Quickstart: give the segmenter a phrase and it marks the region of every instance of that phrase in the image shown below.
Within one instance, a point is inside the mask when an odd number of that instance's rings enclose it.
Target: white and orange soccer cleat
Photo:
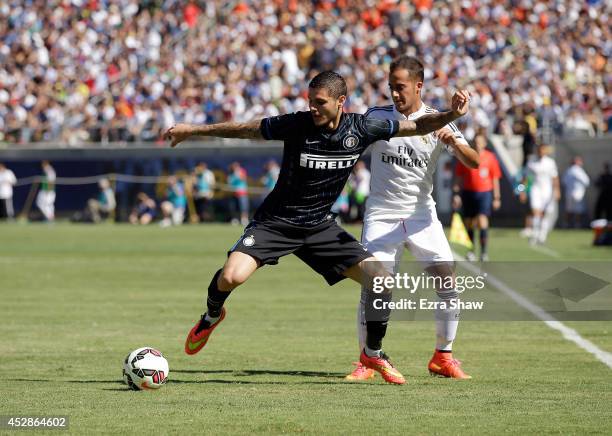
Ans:
[[[360,362],[352,362],[356,367],[352,372],[345,377],[346,380],[353,381],[361,381],[370,379],[375,377],[376,372],[372,369],[366,367]]]
[[[360,361],[364,366],[373,370],[381,374],[381,375],[386,382],[394,384],[404,384],[405,380],[404,376],[392,365],[387,355],[383,353],[379,356],[370,357],[365,354],[363,350],[360,356]]]
[[[452,353],[448,352],[449,353],[440,352],[436,350],[428,365],[429,375],[449,378],[464,379],[471,379],[472,377],[466,374],[460,367],[461,363],[459,360],[453,358]]]

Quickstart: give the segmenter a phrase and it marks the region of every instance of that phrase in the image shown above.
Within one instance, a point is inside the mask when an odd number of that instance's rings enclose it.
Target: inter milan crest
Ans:
[[[355,148],[358,144],[359,140],[358,140],[357,136],[350,134],[344,138],[343,142],[343,146],[347,149],[351,149]]]

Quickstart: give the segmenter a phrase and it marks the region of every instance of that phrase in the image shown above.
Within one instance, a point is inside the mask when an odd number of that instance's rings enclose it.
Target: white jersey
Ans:
[[[428,218],[436,215],[435,202],[432,197],[433,177],[437,164],[438,157],[444,148],[452,155],[452,149],[439,141],[434,133],[423,136],[395,137],[387,141],[378,141],[371,145],[371,192],[366,205],[365,221],[388,220],[411,218]],[[422,103],[420,109],[407,117],[396,110],[394,105],[371,107],[365,115],[379,119],[412,120],[438,111]],[[464,137],[454,124],[447,125],[454,133],[456,138],[465,141]]]
[[[553,189],[553,179],[559,176],[556,164],[554,160],[548,156],[543,156],[540,158],[537,156],[532,156],[528,161],[526,166],[529,173],[532,177],[532,181],[530,193],[536,192],[544,197],[552,197]]]
[[[5,169],[0,172],[0,199],[12,199],[13,195],[13,187],[17,181],[14,173],[9,169]]]

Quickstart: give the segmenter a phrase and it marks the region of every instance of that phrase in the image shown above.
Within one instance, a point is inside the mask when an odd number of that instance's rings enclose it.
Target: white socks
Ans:
[[[365,312],[365,308],[367,296],[367,291],[364,289],[362,289],[360,299],[357,310],[357,331],[360,351],[364,349],[366,345],[367,332],[367,328]]]
[[[380,357],[382,353],[382,350],[373,350],[365,346],[364,348],[365,354],[369,357]]]
[[[214,324],[220,319],[220,315],[219,317],[212,317],[206,312],[204,319],[206,321],[212,326]]]
[[[455,290],[442,292],[437,292],[439,300],[447,302],[447,309],[436,308],[435,312],[436,332],[436,349],[443,351],[451,351],[453,342],[456,336],[459,320],[459,316],[460,310],[448,308],[451,299],[457,298],[458,294]]]
[[[436,339],[436,350],[451,351],[453,342],[456,336],[459,320],[459,309],[435,309]],[[368,356],[372,356],[377,355],[378,350],[369,350],[366,345],[367,329],[365,315],[366,292],[362,291],[360,300],[357,311],[357,329],[359,345],[359,350],[365,349]],[[439,300],[446,301],[459,297],[455,290],[443,293],[438,293]]]

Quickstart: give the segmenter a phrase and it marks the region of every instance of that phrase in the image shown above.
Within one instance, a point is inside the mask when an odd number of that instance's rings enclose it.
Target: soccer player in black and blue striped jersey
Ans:
[[[345,79],[335,72],[327,71],[316,75],[309,84],[308,92],[310,111],[289,114],[242,123],[231,122],[209,125],[197,125],[178,124],[167,130],[163,136],[170,140],[172,148],[190,136],[205,136],[277,140],[284,140],[284,156],[277,184],[255,213],[254,217],[240,238],[229,251],[225,265],[216,272],[208,288],[207,310],[189,332],[185,346],[186,354],[195,354],[206,345],[211,333],[225,317],[224,303],[232,290],[244,283],[260,266],[277,264],[280,257],[293,253],[322,276],[331,286],[347,277],[360,282],[366,289],[370,289],[374,277],[387,276],[387,271],[359,242],[336,223],[330,210],[346,182],[354,165],[368,146],[378,140],[399,136],[424,135],[439,129],[467,113],[469,104],[468,91],[459,91],[452,97],[452,110],[423,116],[417,120],[379,120],[353,113],[346,113],[342,110],[348,93]],[[373,356],[362,353],[361,357],[365,365],[379,372],[390,383],[402,384],[406,381],[381,350],[383,338],[386,332],[387,319],[367,322],[367,348],[380,351]]]

